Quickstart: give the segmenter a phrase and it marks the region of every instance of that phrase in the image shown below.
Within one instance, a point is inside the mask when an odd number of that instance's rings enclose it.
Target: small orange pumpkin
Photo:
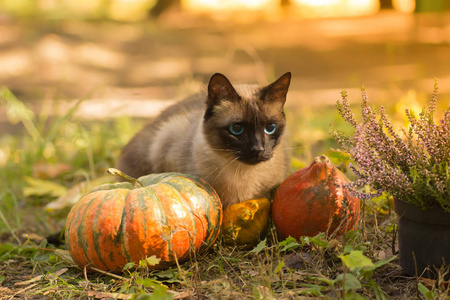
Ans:
[[[131,182],[125,182],[101,185],[87,193],[70,211],[66,221],[65,235],[67,248],[74,261],[81,267],[92,267],[111,272],[120,272],[128,262],[137,262],[148,257],[155,256],[160,259],[160,263],[149,268],[165,268],[179,261],[187,260],[192,252],[200,252],[213,244],[219,234],[222,217],[222,208],[220,200],[213,188],[205,181],[195,176],[177,173],[163,173],[143,176],[136,180],[125,175]],[[121,175],[120,171],[110,169],[114,174]]]
[[[224,213],[222,227],[224,242],[229,245],[233,245],[242,246],[247,249],[251,248],[264,238],[267,232],[270,222],[270,201],[265,198],[248,200],[237,204],[231,205],[224,209]]]
[[[275,194],[272,206],[272,215],[275,227],[282,238],[284,239],[290,236],[298,239],[302,236],[314,236],[321,232],[335,233],[340,234],[344,232],[355,228],[359,217],[360,209],[360,200],[352,194],[345,186],[351,181],[339,170],[335,166],[324,154],[316,157],[310,166],[301,169],[293,173],[281,183]]]

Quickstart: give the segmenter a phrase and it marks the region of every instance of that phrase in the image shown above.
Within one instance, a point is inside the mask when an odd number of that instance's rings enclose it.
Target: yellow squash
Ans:
[[[270,217],[270,208],[271,204],[269,200],[264,198],[244,201],[244,202],[232,205],[224,209],[222,228],[223,237],[226,244],[231,245],[243,246],[245,248],[251,248],[264,238],[269,227]]]

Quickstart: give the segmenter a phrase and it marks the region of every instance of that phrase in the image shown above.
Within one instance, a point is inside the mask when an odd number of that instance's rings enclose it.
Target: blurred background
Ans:
[[[287,104],[288,114],[292,113],[293,136],[300,154],[310,158],[316,154],[315,145],[323,146],[323,141],[328,139],[328,126],[339,121],[334,105],[343,89],[348,90],[350,102],[359,103],[359,89],[364,85],[373,102],[387,105],[391,112],[402,115],[405,105],[421,108],[432,91],[434,78],[438,79],[442,107],[450,103],[450,0],[193,0],[0,0],[0,85],[7,88],[34,114],[43,114],[45,119],[64,114],[80,99],[84,99],[71,117],[86,121],[104,120],[126,116],[131,118],[152,117],[169,104],[203,88],[212,74],[218,72],[225,74],[234,83],[268,83],[289,70],[293,76]],[[17,113],[8,109],[3,100],[0,112],[0,132],[3,136],[25,132]],[[10,156],[3,154],[3,165]]]
[[[360,86],[365,85],[373,98],[397,99],[411,88],[421,92],[431,92],[434,77],[438,78],[441,93],[448,94],[450,86],[450,0],[203,0],[0,0],[0,85],[7,86],[21,101],[39,101],[47,98],[71,100],[86,97],[90,100],[83,104],[78,113],[88,118],[107,118],[124,114],[140,116],[148,116],[144,106],[152,112],[165,105],[164,101],[180,99],[187,94],[199,90],[214,72],[222,72],[234,83],[257,83],[264,84],[290,70],[293,74],[292,89],[289,96],[289,105],[314,105],[333,104],[339,96],[339,90],[348,89],[355,97]]]

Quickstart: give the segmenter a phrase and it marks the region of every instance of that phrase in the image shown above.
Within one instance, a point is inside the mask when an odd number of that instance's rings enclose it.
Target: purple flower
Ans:
[[[362,198],[372,197],[384,191],[391,195],[395,196],[414,204],[424,209],[439,204],[446,210],[450,212],[450,104],[446,109],[442,118],[439,122],[435,121],[434,115],[438,98],[438,89],[436,80],[428,109],[424,108],[417,117],[411,110],[406,109],[406,115],[410,124],[407,128],[401,128],[399,132],[395,132],[383,106],[379,110],[369,105],[369,99],[363,87],[361,94],[362,99],[361,108],[362,120],[359,124],[349,106],[346,90],[342,92],[342,100],[337,102],[337,109],[342,118],[356,130],[350,137],[339,131],[331,131],[332,135],[344,150],[349,153],[356,163],[350,167],[358,178],[355,182],[351,184],[353,190]],[[356,189],[369,184],[377,192],[366,194]]]

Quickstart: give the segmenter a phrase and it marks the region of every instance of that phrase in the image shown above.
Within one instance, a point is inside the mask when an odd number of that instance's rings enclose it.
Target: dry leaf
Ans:
[[[450,281],[439,281],[439,283],[438,284],[438,280],[421,277],[420,276],[419,280],[423,285],[429,289],[432,289],[438,287],[438,285],[443,288],[447,289],[450,285]]]
[[[67,250],[56,249],[54,253],[64,261],[72,264],[76,265],[76,264],[73,260],[71,256]]]
[[[68,164],[60,163],[48,163],[41,161],[37,163],[35,163],[32,167],[32,174],[34,178],[45,179],[51,179],[55,178],[60,175],[66,173],[72,169],[72,166]]]
[[[61,269],[56,271],[54,274],[50,273],[46,275],[40,275],[35,277],[27,281],[17,282],[13,284],[17,286],[22,285],[27,285],[43,279],[48,280],[53,280],[58,278],[59,276],[68,271],[68,268],[63,268]]]
[[[171,240],[172,238],[172,233],[173,233],[170,226],[162,226],[162,232],[160,236],[162,240],[166,242]]]
[[[70,207],[77,203],[80,198],[87,192],[92,188],[99,185],[111,182],[115,179],[113,177],[108,175],[109,176],[103,176],[90,181],[85,181],[78,183],[61,195],[56,200],[49,203],[44,207],[46,211],[50,212],[60,210],[66,207]]]
[[[195,298],[193,294],[190,293],[192,292],[186,291],[183,292],[174,294],[173,297],[174,300],[177,299],[191,298]],[[168,292],[170,292],[169,290]]]
[[[24,196],[28,197],[29,196],[42,196],[49,195],[55,197],[59,197],[63,195],[67,192],[67,188],[61,185],[51,181],[39,179],[27,176],[25,179],[27,186],[23,190]]]
[[[130,295],[118,293],[99,292],[95,291],[89,291],[88,293],[88,297],[93,297],[97,299],[111,298],[116,299],[130,299],[134,296],[132,295]]]

